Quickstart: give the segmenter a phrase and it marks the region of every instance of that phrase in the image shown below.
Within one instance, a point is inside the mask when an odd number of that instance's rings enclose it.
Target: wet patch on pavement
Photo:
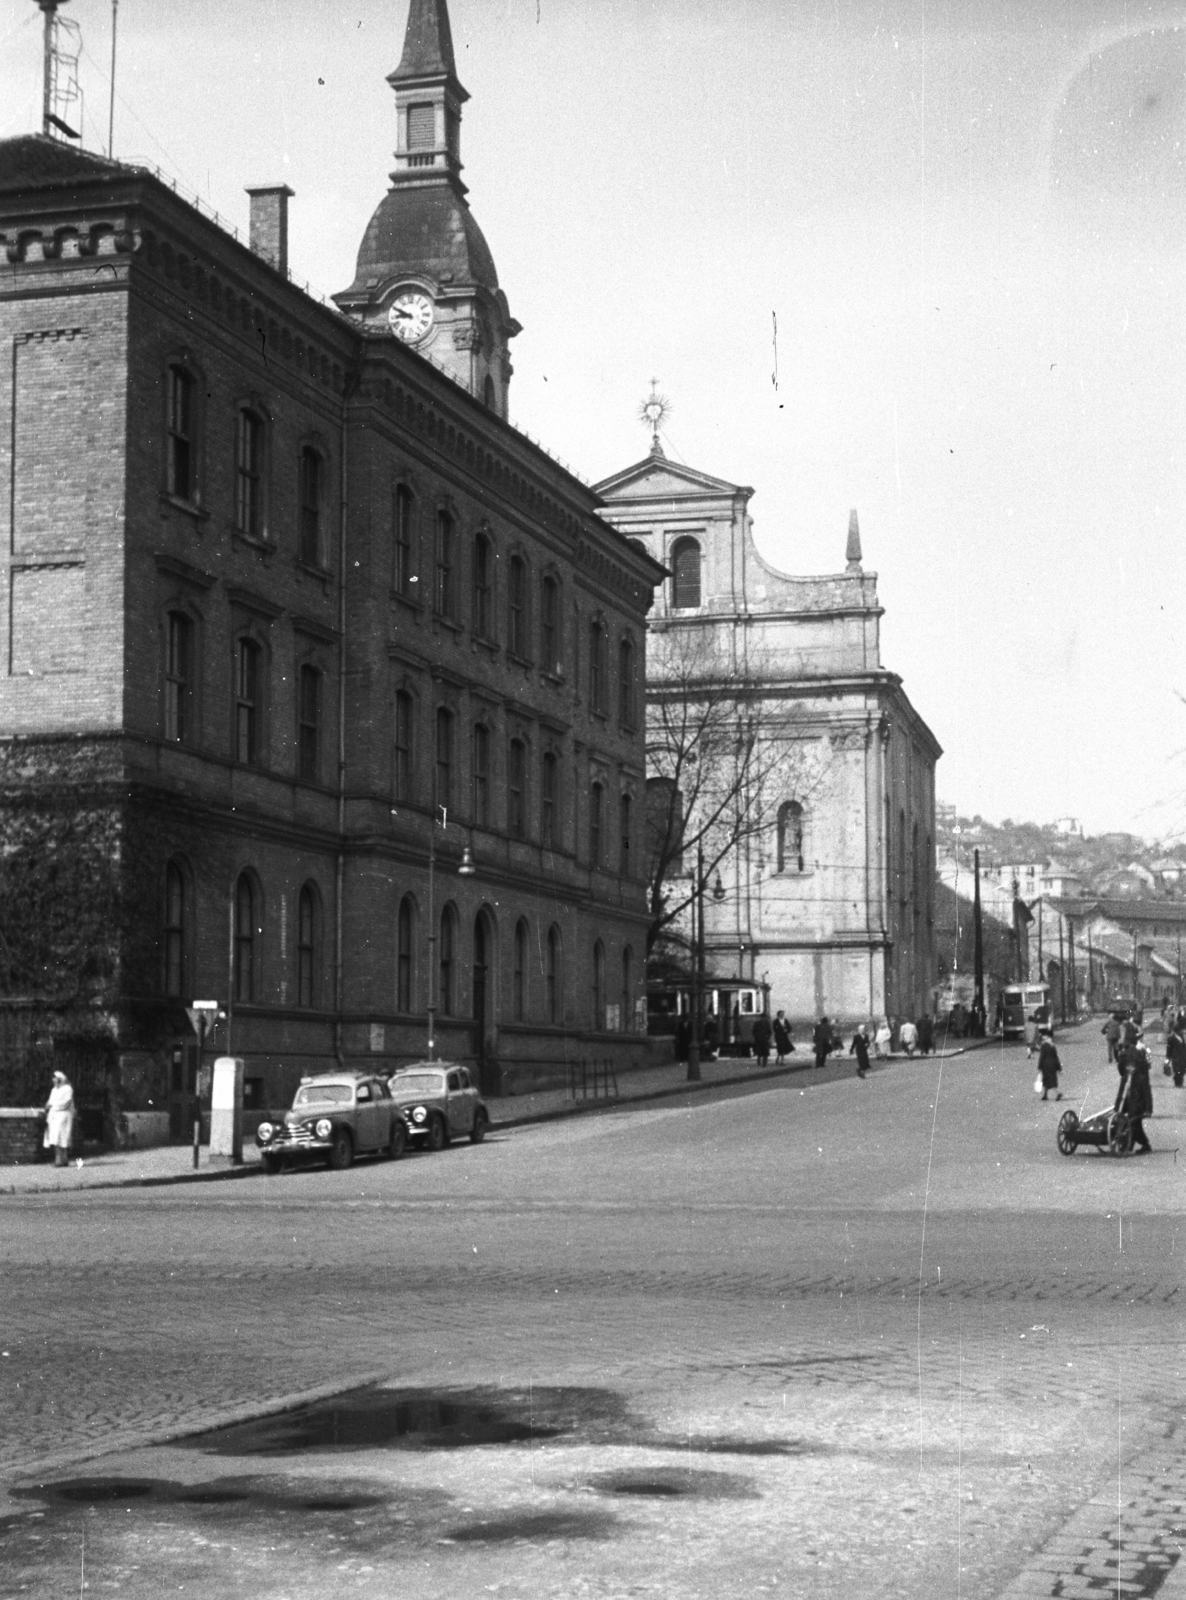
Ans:
[[[558,1508],[549,1510],[514,1513],[453,1528],[441,1536],[444,1541],[462,1544],[499,1544],[522,1540],[547,1542],[564,1539],[596,1540],[609,1538],[620,1529],[619,1519],[608,1511]]]
[[[388,1505],[392,1496],[373,1492],[375,1486],[346,1480],[288,1479],[249,1477],[220,1479],[205,1483],[187,1484],[166,1479],[110,1477],[97,1475],[12,1488],[8,1492],[11,1500],[39,1502],[42,1516],[102,1508],[141,1509],[155,1513],[168,1505],[199,1509],[207,1506],[221,1513],[238,1509],[253,1516],[263,1511],[274,1515],[354,1512]],[[20,1513],[0,1521],[0,1530],[22,1519]]]
[[[598,1474],[587,1480],[588,1486],[603,1494],[644,1498],[753,1499],[760,1498],[759,1492],[750,1480],[742,1475],[686,1468],[645,1467],[610,1471]]]

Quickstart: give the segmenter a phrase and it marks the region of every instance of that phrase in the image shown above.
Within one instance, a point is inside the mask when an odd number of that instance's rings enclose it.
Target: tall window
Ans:
[[[315,666],[301,665],[299,676],[298,772],[301,780],[310,783],[318,781],[319,771],[322,675]]]
[[[263,473],[264,425],[261,416],[245,407],[238,413],[236,463],[236,525],[239,532],[255,538],[263,538]]]
[[[413,1009],[413,933],[414,927],[413,906],[410,897],[405,896],[400,904],[397,923],[397,1011],[409,1015]]]
[[[165,994],[172,998],[182,998],[186,992],[186,971],[185,950],[186,928],[186,883],[183,871],[176,863],[170,863],[166,870],[164,936]]]
[[[540,638],[541,666],[547,673],[558,673],[561,669],[561,648],[560,625],[561,618],[560,589],[558,581],[553,576],[545,576],[542,583],[540,598]]]
[[[589,862],[591,867],[600,867],[602,863],[603,833],[603,789],[601,783],[594,783],[591,787],[589,813]]]
[[[671,552],[672,582],[672,606],[676,609],[688,609],[700,607],[701,602],[701,550],[698,542],[691,538],[681,538],[675,544]]]
[[[893,892],[892,839],[891,832],[891,810],[889,797],[887,795],[884,802],[884,844],[886,916],[888,922],[890,915],[890,908]]]
[[[455,1008],[455,954],[456,920],[452,907],[446,906],[441,914],[439,948],[439,983],[438,1008],[443,1015],[453,1015]]]
[[[906,826],[904,810],[900,810],[898,829],[898,891],[900,906],[904,907],[907,893],[906,854]]]
[[[473,589],[473,615],[472,622],[473,632],[480,637],[488,639],[492,637],[492,548],[487,536],[479,533],[474,544]]]
[[[557,815],[559,764],[556,754],[551,751],[545,751],[541,763],[540,830],[541,843],[547,848],[554,850],[557,836]]]
[[[604,713],[607,705],[607,638],[604,626],[600,619],[595,618],[589,625],[589,697],[592,710]]]
[[[250,875],[243,873],[237,881],[235,896],[235,1001],[250,1003],[254,998],[255,988],[256,895]]]
[[[235,756],[240,763],[254,764],[258,758],[260,671],[261,647],[251,639],[238,640],[236,657]]]
[[[508,829],[512,836],[522,838],[526,836],[526,746],[523,740],[515,738],[510,741],[508,756]]]
[[[628,1032],[633,1031],[634,982],[633,977],[633,956],[631,947],[627,946],[623,948],[621,960],[621,1030]]]
[[[196,486],[194,424],[194,382],[190,374],[180,367],[170,367],[168,373],[168,448],[167,481],[168,492],[178,498],[189,501],[194,499]]]
[[[805,845],[805,816],[803,807],[798,801],[788,801],[781,806],[778,815],[778,868],[779,872],[800,873],[806,871]]]
[[[514,937],[513,982],[512,1004],[514,1020],[520,1022],[526,1020],[526,994],[528,951],[528,929],[526,921],[520,920],[516,925]]]
[[[918,846],[919,834],[918,822],[912,825],[911,848],[911,895],[913,915],[916,919],[920,915],[919,878],[919,850]]]
[[[455,531],[453,519],[447,511],[438,511],[436,531],[436,578],[435,609],[438,615],[453,620],[455,613],[454,573],[455,557]]]
[[[633,728],[636,724],[636,693],[635,684],[634,647],[631,639],[622,639],[619,648],[619,721],[625,728]]]
[[[508,632],[507,647],[510,653],[521,658],[529,656],[527,616],[527,568],[522,556],[513,555],[509,565],[508,598]]]
[[[489,826],[489,730],[483,723],[476,723],[473,729],[472,767],[473,791],[472,813],[474,822],[481,826]]]
[[[592,955],[592,1025],[595,1030],[603,1030],[605,1026],[605,956],[603,944],[599,940],[594,943]]]
[[[620,871],[622,876],[627,878],[631,876],[632,854],[632,797],[625,793],[620,798],[619,813]]]
[[[561,955],[560,932],[558,926],[552,925],[548,931],[545,961],[545,974],[547,1017],[548,1022],[554,1025],[560,1022],[561,990]]]
[[[304,447],[301,452],[299,477],[300,511],[299,550],[301,560],[313,566],[322,566],[322,510],[323,466],[321,456],[312,447]]]
[[[411,591],[414,572],[412,542],[412,522],[413,500],[411,491],[406,484],[398,484],[395,489],[393,499],[393,586],[400,595],[408,595]]]
[[[317,902],[315,889],[307,883],[301,890],[298,901],[298,931],[297,945],[298,967],[298,1005],[307,1008],[315,1007],[316,1001],[316,970]]]
[[[394,738],[394,768],[393,777],[394,799],[405,801],[412,799],[413,748],[413,699],[409,692],[402,690],[397,692],[395,699]]]
[[[437,807],[452,808],[453,782],[452,778],[453,760],[453,716],[447,708],[442,707],[437,710],[436,722],[435,803]]]
[[[165,703],[165,738],[173,742],[185,743],[190,733],[191,663],[193,630],[191,620],[182,613],[169,612],[166,624]]]

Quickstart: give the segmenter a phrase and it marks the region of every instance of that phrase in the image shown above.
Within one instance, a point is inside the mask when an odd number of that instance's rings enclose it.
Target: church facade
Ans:
[[[931,1008],[936,977],[934,915],[935,765],[942,751],[895,675],[881,664],[876,574],[864,571],[855,511],[849,529],[845,570],[828,576],[794,577],[775,570],[756,549],[748,506],[752,491],[665,459],[656,434],[649,458],[597,485],[607,519],[669,570],[650,617],[646,691],[656,743],[674,700],[718,701],[757,742],[735,802],[740,817],[711,840],[712,882],[702,897],[707,977],[768,986],[770,1006],[802,1026],[824,1014],[848,1027],[862,1020],[915,1017]],[[685,897],[696,863],[685,853],[672,893]],[[670,932],[690,960],[691,919],[685,914]]]
[[[559,1080],[582,1055],[628,1064],[644,1050],[645,915],[637,828],[644,782],[643,676],[645,619],[660,569],[599,515],[598,497],[506,421],[515,323],[460,178],[460,86],[444,0],[412,0],[402,58],[394,74],[397,168],[361,243],[354,282],[327,306],[296,287],[287,273],[287,188],[251,190],[251,248],[149,173],[33,135],[0,142],[0,237],[9,263],[0,294],[6,361],[0,388],[3,559],[0,563],[0,1102],[25,1103],[58,1064],[74,1079],[90,1133],[186,1134],[199,1101],[199,1062],[187,1007],[208,998],[226,1013],[208,1047],[245,1057],[249,1107],[286,1106],[301,1075],[348,1064],[379,1071],[425,1055],[434,1011],[436,1054],[471,1063],[494,1094]]]

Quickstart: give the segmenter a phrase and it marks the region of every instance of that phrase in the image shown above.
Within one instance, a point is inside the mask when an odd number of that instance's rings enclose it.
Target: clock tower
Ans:
[[[446,0],[411,0],[402,57],[388,80],[395,92],[397,125],[396,165],[389,190],[372,217],[361,244],[354,283],[334,298],[343,311],[372,335],[394,338],[429,357],[499,416],[506,419],[510,376],[509,341],[520,329],[499,286],[491,253],[466,201],[460,154],[461,107],[469,97],[457,76]]]

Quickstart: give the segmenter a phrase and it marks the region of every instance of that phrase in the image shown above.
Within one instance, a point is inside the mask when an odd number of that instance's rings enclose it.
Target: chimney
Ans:
[[[246,189],[250,199],[249,245],[251,250],[284,274],[288,269],[288,200],[295,193],[286,184]]]
[[[862,572],[862,553],[857,510],[853,508],[850,514],[846,551],[846,572],[858,574]]]

